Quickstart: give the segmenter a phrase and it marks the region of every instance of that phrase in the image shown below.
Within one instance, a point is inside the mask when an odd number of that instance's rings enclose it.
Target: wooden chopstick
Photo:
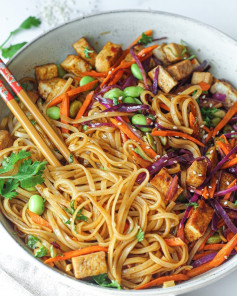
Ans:
[[[44,116],[39,110],[35,104],[30,99],[27,94],[18,82],[2,60],[0,58],[0,73],[4,78],[14,92],[19,98],[30,112],[37,122],[41,127],[50,139],[68,162],[70,161],[72,153],[69,150],[62,139],[60,138],[51,126]],[[78,163],[78,162],[75,156],[73,158],[73,163]]]
[[[0,81],[0,95],[11,111],[15,116],[18,120],[39,149],[40,149],[41,152],[51,165],[56,166],[61,166],[61,164],[51,150],[46,144],[32,124],[28,118],[24,113],[12,95],[6,88],[1,80]]]

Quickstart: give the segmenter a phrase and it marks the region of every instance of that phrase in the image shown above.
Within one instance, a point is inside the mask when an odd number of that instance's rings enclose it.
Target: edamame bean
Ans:
[[[223,118],[226,114],[227,113],[223,110],[219,110],[214,113],[214,117],[216,117]]]
[[[34,213],[38,215],[42,215],[44,211],[44,202],[43,198],[39,195],[35,194],[30,197],[29,204],[29,210]]]
[[[84,76],[80,81],[80,86],[82,86],[89,83],[90,82],[91,82],[95,80],[93,77],[89,76]],[[96,84],[91,90],[95,89],[96,88],[98,84]]]
[[[70,104],[69,111],[69,115],[71,118],[75,118],[79,110],[82,105],[82,103],[80,101],[76,100],[74,101]]]
[[[218,125],[221,120],[221,118],[220,117],[216,117],[211,120],[211,125],[215,127],[216,126]]]
[[[138,65],[135,63],[136,64],[132,64],[131,67],[131,71],[134,77],[135,77],[140,80],[143,80],[143,77]]]
[[[125,88],[124,91],[125,96],[132,97],[139,97],[143,91],[144,89],[142,87],[138,86],[132,86]]]
[[[230,126],[232,125],[227,124],[223,129],[223,132],[225,133],[229,133],[234,129]]]
[[[110,90],[104,94],[104,98],[112,99],[114,98],[125,97],[124,92],[118,88],[114,88]]]
[[[51,119],[58,120],[60,119],[60,109],[58,107],[54,106],[49,108],[48,108],[46,112],[47,116],[51,118]]]
[[[221,242],[222,241],[218,233],[215,233],[214,235],[209,238],[208,237],[207,244],[217,244]]]
[[[60,64],[57,65],[58,71],[58,75],[59,77],[63,77],[67,72],[62,68]]]
[[[140,114],[135,114],[137,115],[134,115],[131,119],[132,124],[137,125],[147,125],[146,121],[146,117],[144,115]],[[140,130],[144,132],[147,132],[151,130],[150,128],[142,127],[139,128],[140,127],[138,127]]]
[[[122,103],[133,104],[137,104],[136,100],[134,99],[136,98],[129,97],[125,97],[122,101],[124,102]]]

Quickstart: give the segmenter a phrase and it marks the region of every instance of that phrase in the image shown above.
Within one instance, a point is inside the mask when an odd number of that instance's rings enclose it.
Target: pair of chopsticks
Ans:
[[[71,153],[61,138],[57,134],[51,126],[44,116],[39,110],[35,104],[30,99],[25,91],[17,81],[13,75],[9,70],[3,61],[0,58],[0,73],[4,78],[10,87],[14,92],[29,111],[50,139],[68,162],[71,158]],[[61,165],[61,164],[52,151],[46,144],[33,125],[28,118],[24,113],[12,95],[3,84],[2,80],[0,80],[0,95],[3,100],[7,105],[13,114],[17,119],[38,148],[50,164],[56,167]],[[73,163],[78,163],[77,159],[73,156]]]

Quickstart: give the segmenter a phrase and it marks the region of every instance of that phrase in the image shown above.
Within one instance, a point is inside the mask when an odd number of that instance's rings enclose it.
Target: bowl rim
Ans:
[[[200,277],[191,279],[176,286],[164,289],[163,288],[159,288],[140,290],[120,290],[109,288],[101,287],[85,281],[76,279],[55,268],[52,268],[33,256],[31,251],[21,245],[20,242],[15,239],[14,235],[7,231],[0,220],[0,226],[9,236],[13,238],[14,242],[24,250],[32,264],[36,263],[39,268],[44,268],[45,271],[49,272],[50,276],[54,277],[58,277],[58,281],[62,282],[66,285],[71,286],[76,289],[90,288],[94,292],[104,292],[105,294],[118,295],[127,295],[125,294],[143,296],[145,292],[148,296],[157,295],[176,295],[195,290],[208,285],[227,275],[228,272],[231,272],[237,269],[237,255],[223,264],[207,273],[200,275]],[[16,53],[6,64],[10,66],[21,53],[40,39],[49,34],[65,26],[88,19],[110,14],[135,13],[141,13],[162,15],[173,18],[185,20],[190,23],[192,23],[205,28],[211,31],[219,37],[226,39],[228,43],[231,43],[237,47],[237,41],[226,33],[212,26],[198,20],[185,16],[179,14],[156,10],[138,9],[122,9],[118,10],[112,10],[89,14],[85,16],[78,17],[40,34],[29,42]]]

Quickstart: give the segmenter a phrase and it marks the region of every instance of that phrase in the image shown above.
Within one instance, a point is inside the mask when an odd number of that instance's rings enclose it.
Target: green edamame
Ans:
[[[230,133],[233,129],[231,125],[227,124],[223,129],[223,133]]]
[[[29,210],[34,213],[38,215],[42,215],[44,211],[44,202],[43,198],[39,195],[35,194],[30,197],[29,204]]]
[[[135,97],[135,98],[140,96],[144,89],[142,87],[138,86],[131,86],[126,88],[125,87],[124,92],[125,96],[131,97]]]
[[[132,104],[138,104],[135,99],[135,98],[130,97],[126,97],[123,99],[123,103]]]
[[[61,119],[60,118],[60,109],[58,107],[54,106],[49,108],[48,108],[46,112],[47,116],[52,119],[57,120]]]
[[[74,101],[70,104],[69,111],[69,115],[71,118],[75,118],[79,110],[82,105],[82,103],[80,101],[76,100]]]
[[[219,110],[214,113],[214,117],[224,118],[224,117],[226,114],[227,113],[223,110]]]
[[[137,64],[135,63],[136,64],[132,64],[131,67],[131,71],[134,77],[135,77],[140,80],[143,80],[143,77],[141,72]]]
[[[95,80],[93,77],[89,76],[84,76],[80,81],[80,86],[82,86],[89,83],[90,82],[91,82]],[[91,90],[95,89],[96,88],[98,84],[96,84]]]
[[[139,125],[147,125],[146,118],[144,115],[140,114],[135,114],[137,115],[134,115],[131,119],[132,124]],[[147,132],[151,130],[150,128],[142,127],[139,128],[139,129],[144,132]]]
[[[207,244],[217,244],[221,242],[222,241],[218,233],[215,233],[214,235],[209,238],[208,237]]]
[[[114,88],[110,90],[104,94],[104,98],[110,99],[122,97],[125,97],[124,92],[118,88]]]
[[[221,120],[221,118],[220,117],[216,117],[211,120],[211,125],[215,127],[216,126],[218,125]]]

